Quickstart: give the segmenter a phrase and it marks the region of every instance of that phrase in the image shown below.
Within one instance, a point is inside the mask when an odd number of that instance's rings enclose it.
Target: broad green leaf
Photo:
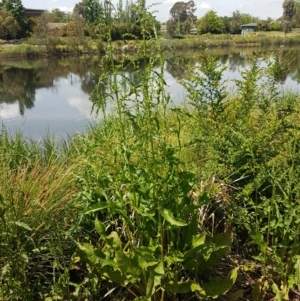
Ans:
[[[225,294],[233,285],[236,281],[239,268],[235,268],[229,273],[228,277],[224,279],[218,278],[211,279],[210,282],[202,284],[202,288],[200,295],[204,298],[211,298],[215,299]]]
[[[204,232],[203,234],[199,235],[193,235],[192,240],[192,247],[195,248],[205,243],[206,235]]]
[[[275,294],[274,300],[279,301],[284,301],[289,300],[289,295],[288,297],[289,289],[288,287],[283,285],[279,288],[277,284],[274,281],[272,284],[272,289]]]
[[[183,220],[174,218],[174,216],[172,212],[167,209],[164,209],[161,213],[161,214],[165,220],[171,224],[172,226],[176,226],[181,227],[187,226],[187,223],[184,221]]]
[[[249,233],[254,242],[259,248],[262,253],[265,253],[266,251],[267,246],[263,236],[261,233],[255,230],[251,230],[250,233]]]
[[[154,279],[155,275],[154,273],[150,273],[150,277],[149,275],[146,289],[146,297],[149,298],[151,297],[154,292]]]
[[[216,235],[210,240],[200,245],[190,249],[186,252],[184,254],[185,259],[184,264],[185,267],[190,270],[195,270],[202,271],[213,268],[228,252],[230,248],[231,242],[231,232],[225,232],[220,234]],[[199,243],[202,241],[200,239]]]
[[[133,249],[134,257],[136,261],[141,268],[145,270],[149,267],[156,265],[158,263],[158,259],[157,259],[154,257],[156,248],[142,247],[144,246],[140,247],[137,247]]]
[[[124,285],[128,280],[126,276],[126,275],[117,270],[115,270],[111,267],[109,266],[102,266],[98,271],[98,275],[103,279],[109,280],[116,283]]]
[[[206,192],[202,194],[199,198],[199,204],[202,206],[206,205],[210,203],[210,200],[208,195]]]
[[[199,284],[193,281],[186,281],[182,282],[178,282],[178,289],[177,293],[185,294],[186,293],[194,292],[198,291],[198,292],[202,290]]]
[[[98,218],[96,218],[95,221],[95,228],[97,232],[100,236],[104,235],[106,231],[105,232],[105,227],[103,223],[98,220]]]
[[[165,261],[169,267],[175,264],[175,263],[179,263],[184,261],[184,254],[178,251],[172,251],[172,250],[168,253],[170,254],[164,257]]]
[[[164,275],[165,272],[163,263],[164,262],[160,261],[157,266],[154,270],[158,275]]]
[[[115,250],[120,250],[118,249],[122,248],[122,243],[119,236],[117,232],[113,231],[106,237],[106,240],[107,244]]]
[[[103,255],[104,254],[97,249],[98,254],[95,253],[94,247],[90,244],[86,243],[81,244],[79,242],[77,245],[78,249],[78,253],[80,257],[80,258],[85,259],[92,264],[98,264],[99,262],[99,257],[98,255],[100,252],[102,257]]]

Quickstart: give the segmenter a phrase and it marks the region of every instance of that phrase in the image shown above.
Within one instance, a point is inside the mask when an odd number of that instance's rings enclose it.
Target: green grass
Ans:
[[[24,44],[20,44],[22,45],[4,45],[0,46],[0,57],[13,58],[19,57],[24,58],[32,58],[41,56],[46,55],[45,47],[40,46],[36,46]]]
[[[185,106],[174,106],[171,97],[165,90],[165,40],[145,38],[137,47],[138,56],[143,60],[133,60],[130,56],[115,60],[115,43],[110,42],[108,30],[108,43],[103,45],[105,54],[99,62],[102,70],[97,87],[91,97],[102,119],[97,125],[80,134],[58,144],[49,133],[38,143],[23,138],[20,133],[13,137],[4,129],[0,135],[0,270],[0,298],[4,300],[130,300],[141,301],[208,300],[219,298],[235,300],[237,295],[247,299],[262,300],[267,299],[288,300],[290,295],[299,294],[300,169],[299,94],[282,93],[279,83],[288,68],[279,53],[262,68],[258,58],[251,57],[247,68],[236,82],[236,94],[229,94],[221,77],[225,69],[214,57],[201,55],[198,63],[184,64],[185,72],[181,83],[187,90]],[[145,33],[151,19],[141,7],[141,27]],[[125,64],[131,63],[133,71],[132,77],[120,76]],[[201,36],[203,43],[221,43],[217,36]],[[254,43],[256,37],[246,37],[248,43]],[[197,46],[197,39],[189,40]],[[240,36],[235,41],[245,42]]]
[[[163,39],[162,43],[164,47],[178,50],[179,49],[187,49],[210,48],[227,47],[258,46],[269,46],[273,47],[281,45],[299,45],[300,41],[300,36],[298,32],[288,33],[286,38],[282,32],[259,32],[254,34],[244,37],[240,35],[234,35],[226,34],[216,35],[210,34],[191,36],[187,36],[183,39]]]
[[[230,47],[257,46],[269,46],[273,47],[281,45],[296,45],[300,44],[300,35],[296,30],[284,36],[284,32],[260,32],[244,37],[237,35],[232,35],[228,34],[218,35],[207,34],[203,35],[188,35],[183,39],[162,39],[162,45],[166,50],[171,49],[175,50],[188,49]],[[88,38],[84,38],[84,43],[80,40],[68,38],[56,38],[47,46],[37,46],[31,38],[27,41],[29,44],[14,45],[0,44],[0,57],[12,58],[21,57],[32,57],[47,56],[55,54],[94,53],[102,52],[105,44],[104,42],[99,41]],[[115,54],[128,55],[135,55],[143,41],[135,40],[136,41],[131,40],[129,41],[114,41],[112,45]],[[146,51],[151,52],[151,47]]]

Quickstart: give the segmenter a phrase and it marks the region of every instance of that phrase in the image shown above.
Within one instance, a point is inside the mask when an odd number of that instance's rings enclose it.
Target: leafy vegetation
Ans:
[[[86,133],[55,145],[55,139],[48,134],[39,144],[23,139],[20,134],[12,138],[4,129],[0,135],[0,243],[1,247],[0,268],[0,297],[4,300],[136,300],[201,300],[216,299],[224,295],[231,301],[242,297],[260,300],[272,297],[276,300],[289,300],[290,296],[299,294],[299,199],[300,195],[299,176],[299,95],[281,92],[278,84],[288,68],[278,52],[270,62],[252,56],[249,67],[235,83],[235,94],[229,94],[222,75],[226,68],[213,57],[202,56],[199,63],[186,66],[182,82],[187,92],[185,105],[175,106],[165,88],[164,74],[167,64],[161,42],[153,25],[153,32],[147,31],[154,21],[141,2],[138,7],[137,15],[142,34],[142,41],[137,48],[139,60],[122,57],[120,61],[115,61],[112,37],[114,26],[109,24],[104,37],[106,41],[97,87],[91,96],[101,120],[97,126]],[[120,72],[126,64],[132,66],[135,75],[130,79]]]

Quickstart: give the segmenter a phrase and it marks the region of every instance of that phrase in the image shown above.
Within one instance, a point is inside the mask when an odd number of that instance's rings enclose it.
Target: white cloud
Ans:
[[[92,102],[87,99],[83,99],[78,97],[70,97],[66,99],[70,105],[80,112],[80,114],[91,120],[96,120],[96,118],[95,113],[92,113],[92,106],[93,106]]]
[[[0,117],[3,119],[10,119],[16,117],[20,114],[19,112],[19,108],[18,103],[10,104],[5,104],[5,103],[0,105]]]
[[[211,6],[207,3],[203,1],[204,2],[202,2],[198,5],[197,6],[198,9],[211,9]]]
[[[55,6],[50,9],[51,10],[57,8],[62,11],[65,12],[72,12],[73,11],[73,7],[59,6]]]
[[[166,4],[174,4],[179,0],[166,0],[165,3]]]

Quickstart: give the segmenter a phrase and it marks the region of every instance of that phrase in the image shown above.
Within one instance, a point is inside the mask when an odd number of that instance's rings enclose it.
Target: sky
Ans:
[[[197,17],[201,17],[209,10],[215,10],[219,16],[230,16],[233,11],[238,10],[243,13],[249,13],[254,16],[265,20],[267,17],[278,18],[282,15],[282,6],[283,0],[279,1],[275,0],[207,0],[203,1],[199,0],[194,0],[197,7],[196,14]],[[65,11],[72,11],[74,6],[79,0],[23,0],[22,3],[27,8],[45,9],[50,10],[54,8],[59,8]],[[147,5],[151,5],[154,3],[159,3],[151,9],[157,11],[155,14],[158,21],[163,22],[167,21],[169,18],[169,11],[175,2],[180,1],[189,1],[187,0],[147,0]],[[125,3],[125,0],[122,1]]]

